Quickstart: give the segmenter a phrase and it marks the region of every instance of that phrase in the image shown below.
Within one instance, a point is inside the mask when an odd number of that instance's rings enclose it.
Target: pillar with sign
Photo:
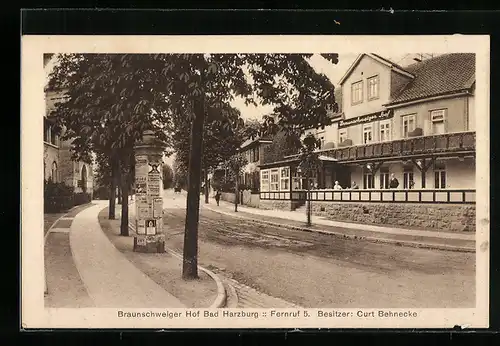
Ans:
[[[157,139],[154,135],[153,131],[145,131],[142,140],[135,145],[135,176],[136,198],[136,216],[135,220],[136,232],[134,239],[134,251],[138,252],[157,253],[165,252],[165,236],[163,232],[163,210],[162,187],[162,161],[165,144]]]

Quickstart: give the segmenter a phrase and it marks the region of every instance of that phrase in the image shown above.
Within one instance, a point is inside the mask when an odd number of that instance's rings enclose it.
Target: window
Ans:
[[[347,133],[347,129],[342,129],[344,130],[339,130],[339,143],[341,143],[348,139]]]
[[[380,122],[380,141],[390,141],[391,139],[391,124],[390,120],[388,121],[384,121]]]
[[[374,183],[373,174],[370,172],[364,172],[363,177],[363,188],[366,189],[373,189],[374,187]]]
[[[290,171],[288,167],[284,167],[286,168],[281,168],[281,190],[284,191],[289,190],[290,188],[289,184],[290,178]]]
[[[360,82],[353,83],[351,86],[351,91],[352,103],[353,105],[356,104],[363,102],[363,81],[358,81]]]
[[[259,147],[256,147],[255,150],[255,162],[259,161],[259,153],[260,155],[259,151]]]
[[[268,170],[264,170],[262,171],[261,172],[261,190],[264,191],[269,191],[269,172]]]
[[[406,189],[413,188],[414,180],[413,167],[404,167],[403,178],[403,188]]]
[[[320,149],[323,149],[325,144],[325,140],[324,136],[322,136],[318,139],[320,139]]]
[[[388,189],[389,187],[389,179],[390,181],[389,174],[389,169],[386,167],[381,167],[380,170],[380,189]]]
[[[48,143],[50,143],[51,139],[51,129],[50,125],[46,122],[44,122],[44,141]]]
[[[302,190],[303,188],[303,178],[299,172],[294,172],[292,180],[293,186],[293,190]]]
[[[402,125],[403,127],[402,132],[403,138],[407,138],[410,132],[414,131],[415,129],[415,115],[413,114],[411,115],[407,115],[402,117]]]
[[[363,143],[366,144],[371,143],[373,138],[372,131],[372,125],[367,125],[363,126]]]
[[[279,189],[279,170],[277,169],[272,169],[270,175],[270,190],[273,191],[278,191]]]
[[[446,173],[445,166],[443,165],[436,165],[434,169],[434,173],[435,179],[434,188],[437,189],[442,189],[446,188]]]
[[[57,163],[54,161],[52,165],[51,174],[51,179],[53,183],[58,182],[58,178]]]
[[[440,109],[442,110],[434,110],[430,112],[432,127],[432,133],[435,134],[442,134],[446,132],[445,129],[445,109]]]
[[[378,76],[374,76],[367,79],[368,95],[368,100],[370,100],[377,99],[379,96],[379,78]]]

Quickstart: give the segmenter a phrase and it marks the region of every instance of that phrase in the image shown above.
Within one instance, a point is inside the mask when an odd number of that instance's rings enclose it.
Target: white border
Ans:
[[[450,35],[446,36],[202,36],[22,36],[22,69],[21,73],[22,99],[21,111],[22,191],[22,326],[29,328],[55,328],[60,327],[83,328],[198,328],[202,327],[219,328],[372,328],[451,328],[456,325],[471,327],[488,327],[489,289],[489,85],[489,36],[473,35]],[[261,53],[292,52],[358,53],[367,52],[377,52],[381,54],[429,52],[438,53],[465,51],[476,53],[476,97],[475,104],[477,143],[476,170],[477,205],[476,309],[411,309],[417,312],[419,317],[411,319],[399,318],[375,319],[349,318],[269,318],[249,319],[245,318],[153,319],[131,319],[117,318],[117,309],[44,309],[43,233],[40,229],[43,224],[43,189],[42,185],[43,169],[43,146],[42,121],[45,110],[43,90],[45,82],[42,53],[82,52],[89,53],[158,53],[163,52],[190,53],[257,52]],[[309,309],[310,314],[314,316],[315,309]],[[244,311],[268,311],[249,309]],[[338,309],[349,311],[356,309]]]

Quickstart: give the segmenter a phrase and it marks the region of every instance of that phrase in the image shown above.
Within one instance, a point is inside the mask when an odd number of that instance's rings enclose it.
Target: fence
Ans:
[[[358,190],[310,190],[310,201],[361,202],[366,202],[389,203],[393,202],[408,203],[436,203],[459,204],[475,204],[476,200],[476,189],[422,189],[400,190],[374,189],[362,189]],[[282,200],[305,201],[307,196],[307,191],[280,192],[260,192],[260,200]]]

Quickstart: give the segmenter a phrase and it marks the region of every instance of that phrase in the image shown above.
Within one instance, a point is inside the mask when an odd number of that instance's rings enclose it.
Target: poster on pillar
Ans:
[[[149,219],[151,220],[146,220],[146,235],[154,235],[157,233],[156,230],[157,224],[157,220],[153,220]]]
[[[146,184],[147,178],[148,168],[148,160],[147,156],[143,155],[141,156],[136,156],[135,161],[136,159],[135,168],[135,183],[138,184]]]
[[[154,198],[153,201],[153,218],[158,219],[158,218],[162,218],[163,212],[163,202],[162,198]]]
[[[141,235],[145,235],[146,233],[145,220],[138,220],[137,223],[137,234]]]
[[[158,160],[152,160],[148,162],[149,170],[147,176],[147,192],[148,196],[156,197],[161,195],[160,194],[161,168],[161,162]]]

